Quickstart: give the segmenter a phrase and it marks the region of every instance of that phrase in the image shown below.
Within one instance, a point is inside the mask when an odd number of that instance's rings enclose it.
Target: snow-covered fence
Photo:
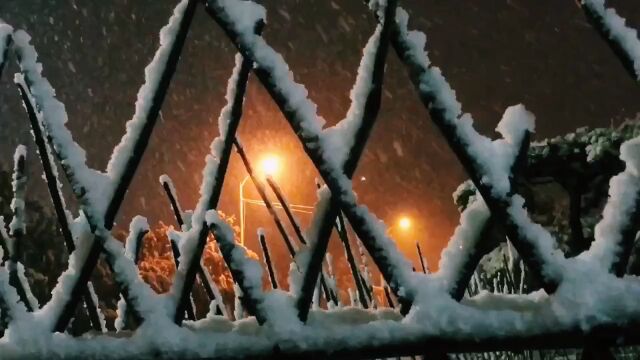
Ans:
[[[160,36],[160,48],[145,72],[145,83],[139,91],[134,114],[104,173],[86,166],[84,152],[67,128],[64,105],[57,100],[25,32],[0,23],[0,71],[11,57],[17,59],[20,71],[14,78],[25,106],[58,220],[70,255],[69,268],[61,276],[49,302],[41,307],[29,300],[28,290],[12,279],[14,270],[21,273],[12,242],[21,230],[21,166],[16,166],[14,217],[8,234],[0,220],[6,265],[0,268],[0,310],[5,334],[0,340],[2,358],[44,357],[89,357],[244,358],[329,356],[371,358],[421,354],[442,358],[449,352],[551,348],[640,344],[640,281],[624,273],[640,222],[640,137],[620,144],[621,170],[610,180],[609,199],[589,249],[574,257],[565,257],[548,231],[531,220],[516,186],[516,178],[526,173],[530,134],[534,131],[534,116],[521,105],[508,108],[497,128],[502,137],[494,141],[478,133],[440,70],[429,62],[424,34],[408,29],[409,14],[394,0],[373,0],[367,3],[378,22],[365,48],[351,96],[352,103],[343,121],[327,129],[303,86],[295,82],[284,59],[260,36],[266,24],[266,10],[253,2],[240,0],[181,0]],[[139,245],[146,228],[140,217],[133,222],[126,250],[111,234],[112,225],[148,143],[197,7],[201,6],[237,47],[236,65],[229,80],[225,106],[219,115],[219,136],[213,140],[206,159],[198,204],[189,219],[185,219],[168,176],[161,179],[181,230],[172,233],[177,269],[170,293],[158,296],[139,277],[136,265]],[[350,183],[379,112],[385,66],[390,47],[404,64],[424,106],[468,174],[479,196],[467,207],[435,273],[414,272],[376,216],[358,202]],[[241,120],[248,78],[253,72],[279,107],[326,185],[319,188],[312,226],[305,232],[295,229],[301,246],[297,250],[280,224],[281,232],[292,257],[289,292],[263,288],[263,266],[235,241],[232,230],[216,211],[233,147],[244,156],[236,131]],[[488,232],[502,230],[542,289],[526,295],[504,295],[482,292],[464,299],[464,293],[487,245]],[[89,278],[103,253],[121,290],[121,324],[133,330],[116,337],[106,334],[77,338],[64,334],[70,322],[80,301],[85,301],[94,329],[105,332]],[[320,309],[312,304],[320,282],[327,301],[337,305],[331,272],[323,272],[329,239],[335,227],[343,241],[362,308]],[[614,11],[605,9],[602,0],[584,0],[583,9],[625,63],[638,72],[638,37]],[[230,319],[217,289],[200,262],[210,234],[214,237],[237,286],[241,307],[251,317],[242,319],[240,306],[236,307],[237,319]],[[367,266],[358,269],[345,230],[349,224],[382,275],[387,308],[378,307]],[[197,277],[210,288],[209,299],[220,309],[197,321],[190,296]],[[63,202],[58,164],[81,208],[74,219]],[[266,186],[255,180],[267,205]],[[15,162],[24,164],[24,151],[19,150]],[[283,206],[285,197],[271,184]],[[249,158],[241,157],[251,176]]]

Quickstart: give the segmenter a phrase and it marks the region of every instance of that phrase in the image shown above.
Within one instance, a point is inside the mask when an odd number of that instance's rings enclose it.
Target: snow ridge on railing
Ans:
[[[626,20],[619,15],[616,10],[605,6],[605,0],[582,0],[582,5],[586,12],[588,17],[594,24],[597,30],[610,41],[614,50],[622,59],[630,73],[634,75],[636,80],[640,80],[640,41],[637,30],[626,25]]]

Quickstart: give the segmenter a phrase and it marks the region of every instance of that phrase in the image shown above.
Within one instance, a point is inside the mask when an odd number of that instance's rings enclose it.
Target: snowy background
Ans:
[[[473,1],[402,1],[412,16],[412,27],[427,33],[431,60],[441,68],[467,110],[473,114],[482,133],[491,134],[506,107],[521,102],[536,115],[537,139],[562,134],[582,126],[608,126],[636,116],[640,109],[640,89],[627,75],[573,1],[491,0],[480,5]],[[135,95],[143,79],[143,70],[157,49],[157,34],[177,2],[164,0],[118,0],[110,1],[64,0],[45,2],[34,0],[4,0],[0,2],[0,18],[30,33],[45,68],[44,72],[66,106],[76,139],[87,150],[90,165],[104,169],[112,147],[118,142],[134,110]],[[355,179],[365,176],[367,181],[353,182],[361,203],[367,204],[378,216],[392,223],[400,213],[413,216],[424,233],[411,235],[421,241],[432,264],[459,219],[450,195],[464,178],[460,166],[428,118],[395,55],[389,59],[381,115]],[[122,229],[135,214],[144,214],[152,225],[160,220],[170,223],[172,217],[157,179],[164,172],[173,178],[185,208],[195,205],[203,158],[211,139],[217,135],[216,117],[224,103],[225,85],[233,64],[234,48],[204,12],[199,8],[164,109],[163,115],[119,218]],[[349,105],[348,94],[354,80],[362,49],[375,24],[365,6],[356,0],[273,0],[264,2],[269,14],[265,36],[270,45],[283,54],[299,81],[309,89],[311,98],[319,105],[319,112],[331,124],[342,118]],[[256,81],[251,81],[240,136],[249,154],[256,162],[262,152],[276,152],[286,157],[289,170],[279,182],[293,203],[312,204],[315,199],[314,181],[315,171],[280,113]],[[15,70],[13,66],[6,70],[0,90],[0,166],[8,168],[16,145],[23,142],[33,149],[26,118],[13,84],[9,80]],[[237,214],[237,185],[246,174],[234,154],[220,209],[228,214]],[[631,0],[608,1],[635,29],[640,27],[640,3]],[[45,199],[44,188],[38,179],[28,194]],[[248,231],[261,224],[260,212],[253,212]]]

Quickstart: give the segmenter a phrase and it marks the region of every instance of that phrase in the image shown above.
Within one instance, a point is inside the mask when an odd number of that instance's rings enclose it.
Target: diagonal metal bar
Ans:
[[[482,166],[474,154],[472,154],[463,141],[457,134],[457,114],[446,108],[447,102],[430,83],[423,83],[422,79],[427,79],[436,73],[427,63],[424,58],[420,58],[412,52],[414,46],[406,36],[406,29],[401,29],[397,21],[392,28],[391,42],[400,59],[408,70],[409,76],[422,102],[429,112],[432,120],[439,129],[485,201],[496,221],[504,226],[505,232],[527,265],[542,284],[547,293],[553,293],[559,285],[561,275],[551,270],[544,259],[548,256],[537,245],[536,239],[531,238],[531,234],[520,231],[520,228],[512,214],[508,211],[514,193],[513,186],[509,186],[506,197],[499,197],[494,194],[494,184],[482,180],[485,174]],[[419,51],[424,57],[424,49]]]
[[[210,210],[207,215],[208,219],[208,225],[218,243],[221,253],[227,264],[228,268],[241,291],[239,298],[243,308],[250,314],[255,316],[259,324],[264,324],[268,318],[264,308],[259,306],[262,302],[263,297],[262,286],[262,278],[255,277],[251,276],[256,273],[260,274],[262,269],[258,263],[247,256],[246,250],[235,242],[232,231],[226,223],[215,214],[215,210]]]
[[[371,76],[371,87],[365,101],[360,126],[355,135],[353,144],[349,151],[342,170],[348,178],[352,178],[367,141],[372,130],[380,108],[382,87],[389,39],[389,25],[393,21],[384,21],[380,35],[379,44],[376,49],[375,59]],[[340,212],[340,206],[335,200],[334,194],[329,206],[321,216],[320,229],[316,240],[312,248],[312,253],[304,273],[303,283],[297,305],[300,318],[306,320],[311,303],[313,292],[312,287],[315,283],[322,267],[322,261],[326,252],[333,227]],[[385,19],[392,19],[395,12],[396,1],[391,0],[385,9]],[[354,276],[361,301],[365,298],[360,276]],[[348,247],[348,239],[341,238],[343,242]],[[362,304],[367,305],[366,299]]]
[[[9,255],[8,267],[9,271],[9,284],[15,288],[20,300],[29,312],[35,311],[36,304],[31,303],[28,293],[28,283],[25,283],[19,274],[23,270],[21,262],[22,258],[22,242],[26,227],[25,220],[25,195],[27,182],[26,167],[26,149],[23,145],[19,145],[14,156],[13,184],[13,199],[11,203],[11,208],[13,217],[9,227],[10,231],[9,236],[10,241],[8,245]]]
[[[427,274],[428,272],[427,266],[426,266],[422,251],[420,245],[418,241],[416,241],[416,245],[417,253],[419,258],[420,266],[421,264],[421,269],[424,274]]]
[[[171,208],[173,212],[179,229],[182,229],[184,222],[182,211],[177,198],[177,194],[175,194],[172,188],[172,183],[169,178],[165,174],[160,179],[161,184],[170,203]]]
[[[498,231],[498,227],[494,218],[489,216],[484,223],[477,225],[477,230],[471,235],[473,238],[465,240],[469,242],[462,246],[469,249],[465,257],[459,262],[455,268],[449,271],[449,275],[453,277],[449,283],[449,293],[455,300],[459,301],[464,297],[464,293],[482,257],[495,248],[496,243],[490,240],[496,237],[505,235]],[[511,173],[518,177],[525,169],[527,162],[530,143],[530,135],[528,132],[521,140],[518,152],[513,162]],[[515,183],[517,179],[513,178],[511,182]],[[457,244],[451,244],[457,246]]]
[[[163,103],[169,88],[173,76],[177,69],[178,62],[198,4],[198,0],[188,0],[184,14],[180,20],[178,31],[165,64],[157,87],[151,99],[151,105],[145,116],[142,129],[137,137],[125,164],[120,178],[117,179],[112,198],[105,212],[104,225],[106,229],[111,229],[126,193],[137,170],[141,161],[158,118]]]
[[[242,116],[242,109],[249,76],[254,63],[246,58],[242,58],[230,81],[235,77],[235,81],[232,85],[234,90],[229,99],[228,108],[222,109],[229,112],[221,115],[227,117],[226,131],[222,134],[223,138],[218,158],[218,162],[213,179],[210,192],[200,201],[204,203],[207,209],[216,209],[220,197],[235,139],[236,132]],[[206,243],[210,228],[204,224],[199,224],[200,228],[198,232],[194,251],[186,261],[187,267],[183,280],[177,283],[178,300],[176,306],[174,320],[177,324],[181,324],[183,318],[179,315],[185,311],[193,285]],[[264,24],[260,21],[255,27],[256,33],[261,33]],[[257,304],[247,304],[246,309],[256,309]],[[244,302],[251,302],[255,299],[246,296]],[[239,286],[244,284],[234,277]],[[225,257],[225,261],[232,259]]]
[[[593,4],[593,1],[585,0],[579,0],[581,9],[582,9],[588,21],[600,36],[607,44],[621,63],[624,68],[634,81],[640,80],[640,71],[636,69],[636,65],[632,56],[626,49],[622,39],[618,37],[612,36],[604,18],[602,13],[598,12],[596,8],[599,5]],[[604,8],[604,1],[602,5]],[[606,11],[606,8],[602,9]]]
[[[368,308],[367,294],[365,292],[365,287],[363,284],[363,280],[357,265],[350,243],[346,228],[346,224],[343,216],[341,212],[338,212],[337,220],[335,223],[336,232],[337,232],[345,250],[345,254],[356,288],[360,302],[364,308]]]
[[[27,113],[32,133],[39,155],[43,169],[46,184],[49,193],[68,254],[71,254],[75,249],[75,245],[69,223],[68,213],[60,190],[62,186],[58,177],[57,172],[50,147],[44,137],[41,125],[34,110],[34,106],[22,85],[18,83],[18,87],[22,101]],[[102,324],[96,305],[87,286],[83,293],[83,297],[92,327],[95,331],[103,331]]]
[[[9,55],[9,51],[11,47],[13,40],[11,34],[10,34],[6,36],[6,39],[4,39],[4,50],[0,55],[0,80],[2,77],[3,71],[6,66],[8,62]]]
[[[274,193],[284,211],[300,243],[306,246],[307,242],[297,221],[291,210],[291,208],[286,198],[277,183],[269,176],[267,176],[266,180],[269,186]],[[323,271],[320,275],[320,286],[326,299],[327,303],[332,302],[337,305],[338,303],[337,295],[330,288],[327,283],[327,276]],[[265,198],[266,200],[266,191],[262,202],[266,205]],[[295,251],[291,256],[295,256]],[[274,214],[278,214],[274,210]],[[269,206],[273,207],[271,204]]]
[[[88,223],[90,228],[94,233],[94,238],[89,240],[94,244],[97,242],[102,245],[96,247],[92,245],[88,254],[87,258],[92,255],[92,251],[96,251],[96,263],[99,255],[110,235],[101,225],[94,216],[94,208],[90,201],[86,196],[86,188],[76,176],[71,168],[65,164],[62,154],[54,148],[52,135],[46,134],[47,141],[54,154],[62,165],[65,175],[71,184],[76,184],[72,188],[74,194],[80,203],[81,209]],[[71,290],[69,300],[65,302],[59,314],[52,327],[52,331],[59,332],[64,332],[73,316],[80,298],[84,296],[91,274],[91,270],[80,274]],[[127,283],[121,283],[116,277],[116,281],[121,287],[121,292],[128,304],[132,303],[128,295]],[[25,84],[18,82],[19,86],[31,103],[34,98]],[[107,252],[107,262],[111,268],[115,259],[113,253]],[[47,133],[45,126],[38,120],[42,127],[43,133]],[[138,320],[140,319],[135,310],[134,314]],[[81,281],[86,286],[78,286]],[[26,78],[30,74],[24,74]],[[33,103],[37,105],[34,99]]]
[[[180,229],[185,225],[181,209],[173,183],[168,175],[164,175],[159,178],[169,202],[175,216],[177,224]],[[224,307],[221,297],[219,300],[213,288],[214,285],[210,282],[210,277],[208,277],[206,268],[201,263],[197,270],[197,275],[210,301],[218,300],[219,305],[218,314],[222,313],[221,309]],[[170,241],[176,269],[179,267],[179,262],[180,252],[176,242]],[[187,317],[192,320],[196,318],[195,317],[192,304],[190,307],[187,307]]]
[[[320,173],[332,193],[342,195],[338,197],[331,197],[340,205],[335,208],[342,207],[356,234],[361,238],[383,274],[388,279],[395,291],[399,291],[400,287],[408,280],[409,272],[404,261],[394,244],[373,226],[374,218],[368,211],[357,206],[349,185],[348,177],[324,157],[321,135],[315,125],[317,118],[306,110],[315,106],[308,98],[297,98],[293,101],[292,87],[301,86],[282,76],[286,65],[280,58],[269,58],[265,56],[256,56],[257,49],[273,54],[273,50],[258,37],[239,32],[222,2],[216,1],[208,1],[206,11],[219,25],[242,54],[256,62],[255,74],[288,120],[291,127],[301,140],[305,151]],[[308,312],[306,304],[310,304],[315,282],[307,278],[305,293],[309,300],[298,301],[301,317],[305,319]],[[325,248],[318,251],[320,260],[314,266],[318,269],[306,273],[315,273],[315,281],[321,268],[323,255],[326,251],[326,243]],[[368,101],[365,112],[369,112],[379,106],[379,96],[374,100]],[[357,144],[365,139],[357,138],[355,150],[364,146]],[[348,161],[346,166],[352,167],[356,161]],[[329,221],[329,232],[334,224]],[[288,82],[286,85],[278,81]],[[334,213],[331,219],[336,219]],[[276,60],[275,64],[269,61]]]
[[[290,239],[283,224],[274,207],[268,197],[264,183],[258,178],[244,150],[236,136],[234,144],[238,154],[240,156],[245,168],[249,175],[260,196],[260,197],[272,218],[283,240],[291,258],[295,260],[295,258],[297,251]],[[337,304],[337,300],[333,297],[326,283],[325,276],[320,276],[320,284],[327,302],[332,301]],[[281,200],[281,206],[286,209],[286,200],[283,196]],[[299,234],[301,243],[307,243],[301,232]],[[295,219],[291,221],[295,222]]]
[[[125,195],[146,149],[163,101],[165,97],[172,77],[175,72],[177,65],[197,4],[197,0],[189,0],[183,16],[180,20],[179,29],[162,72],[158,86],[151,99],[152,104],[146,115],[143,127],[139,135],[135,140],[131,154],[126,160],[126,164],[120,178],[116,179],[113,193],[105,212],[102,225],[108,232],[112,227]],[[62,332],[68,325],[71,319],[92,272],[97,264],[103,246],[104,240],[98,236],[93,242],[87,257],[80,270],[79,275],[71,291],[71,296],[64,306],[63,310],[57,319],[55,329]],[[129,304],[133,303],[128,297],[128,290],[121,284],[123,294]],[[91,221],[92,217],[86,216]],[[140,317],[137,321],[143,321]]]
[[[278,285],[277,280],[269,251],[264,232],[260,231],[258,233],[260,245],[263,252],[264,260],[266,266],[268,271],[270,283],[271,283],[272,289],[278,289]]]
[[[254,170],[243,147],[240,143],[237,137],[234,140],[234,145],[237,152],[240,157],[245,168],[260,197],[273,220],[279,232],[292,259],[295,258],[296,250],[287,233],[281,220],[268,197],[264,183],[259,179]]]
[[[180,265],[180,252],[179,247],[175,240],[169,237],[169,240],[176,269],[178,269]],[[183,316],[186,314],[187,319],[192,321],[196,319],[194,307],[193,302],[191,295],[189,295],[189,301],[186,306],[185,310],[182,314]]]
[[[290,207],[281,189],[271,176],[266,176],[266,181],[269,186],[274,194],[275,194],[277,199],[280,203],[299,241],[302,245],[306,245],[307,243],[302,232],[301,228],[292,212]]]

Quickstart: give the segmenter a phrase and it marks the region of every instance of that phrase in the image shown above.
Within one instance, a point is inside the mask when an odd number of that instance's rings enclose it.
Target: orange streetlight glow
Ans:
[[[261,171],[264,176],[275,176],[279,173],[281,166],[280,162],[280,158],[275,155],[268,155],[261,160],[260,167]]]
[[[405,216],[404,216],[399,219],[398,225],[401,230],[406,231],[410,229],[412,224],[411,219]]]

